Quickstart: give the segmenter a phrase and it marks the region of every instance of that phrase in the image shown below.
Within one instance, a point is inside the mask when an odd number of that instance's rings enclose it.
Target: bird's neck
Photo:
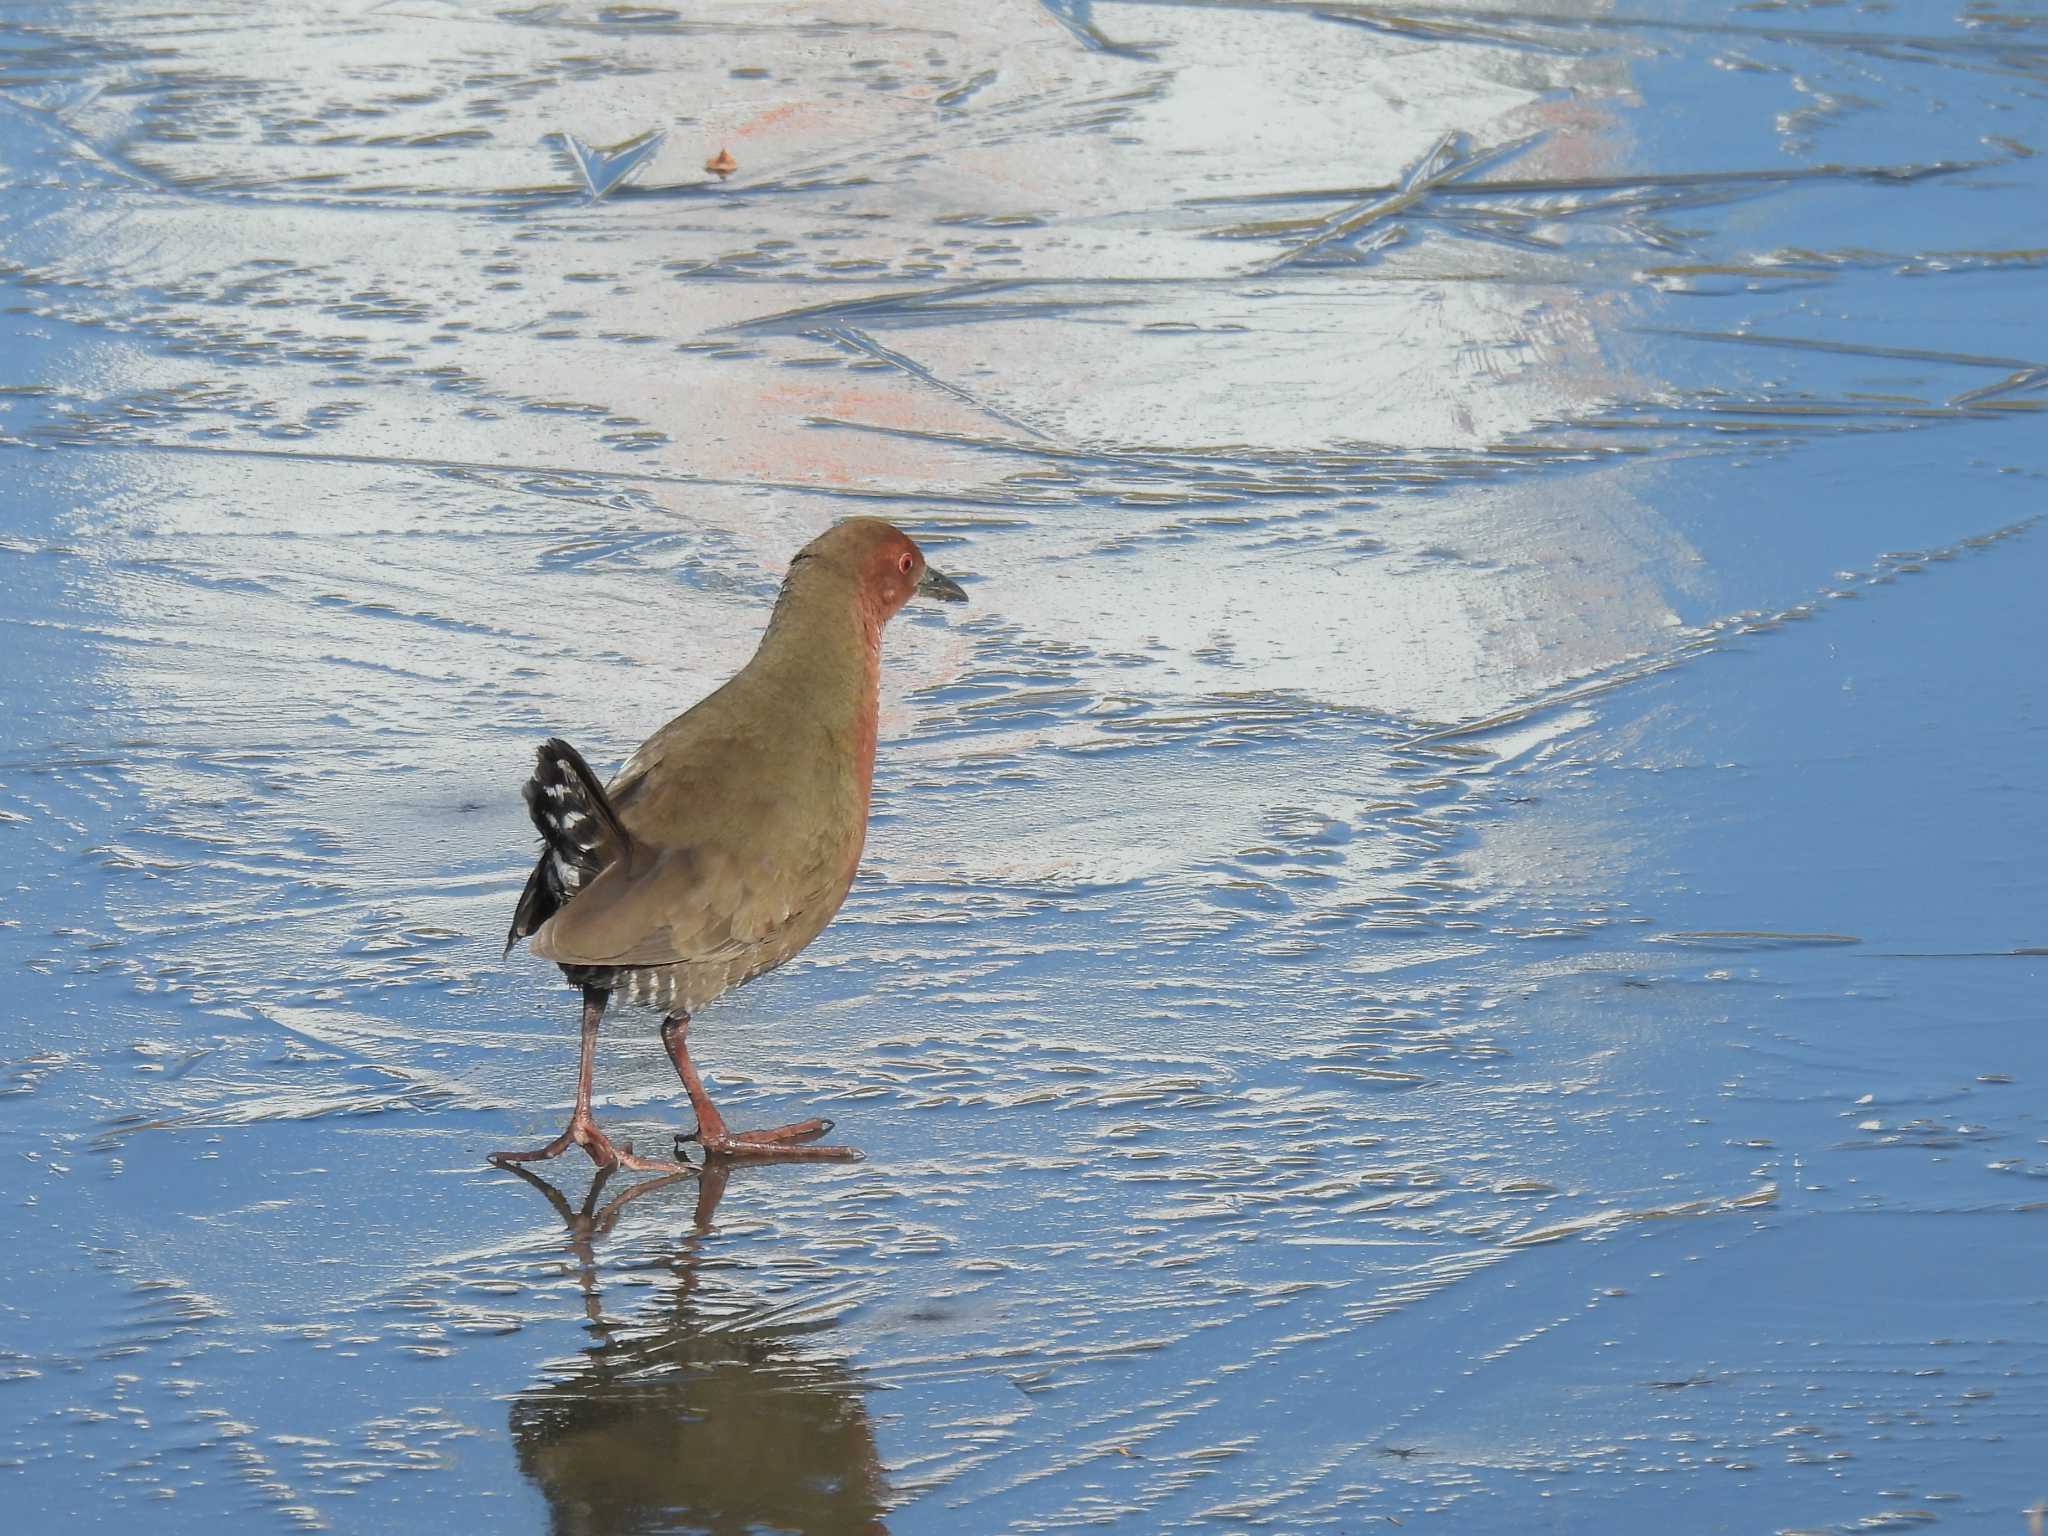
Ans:
[[[886,618],[860,590],[836,580],[799,580],[794,575],[784,589],[750,667],[795,717],[813,721],[825,731],[835,752],[844,754],[854,767],[864,814],[876,750],[881,631]]]

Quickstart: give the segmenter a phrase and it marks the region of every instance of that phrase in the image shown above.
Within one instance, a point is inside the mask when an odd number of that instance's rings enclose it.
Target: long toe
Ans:
[[[630,1142],[621,1142],[613,1145],[612,1151],[616,1160],[615,1165],[633,1171],[676,1175],[691,1171],[687,1161],[650,1158],[635,1155]]]
[[[744,1142],[755,1145],[790,1144],[812,1141],[828,1133],[836,1123],[828,1119],[815,1118],[782,1126],[729,1133],[721,1127],[719,1133],[707,1139],[702,1125],[676,1135],[676,1149],[680,1157],[685,1144],[693,1142],[703,1145],[709,1152],[720,1152],[737,1143]]]
[[[778,1127],[732,1133],[732,1139],[757,1144],[778,1144],[812,1142],[830,1132],[836,1123],[829,1119],[814,1118]]]
[[[858,1162],[864,1160],[865,1154],[850,1145],[793,1144],[786,1142],[752,1143],[742,1138],[735,1138],[732,1146],[725,1155],[738,1159],[755,1160],[802,1160]]]
[[[527,1162],[549,1160],[562,1154],[574,1141],[572,1134],[567,1131],[545,1146],[524,1151],[496,1151],[489,1154],[488,1161],[497,1166],[506,1167]]]
[[[814,1119],[786,1126],[734,1133],[705,1144],[707,1154],[737,1159],[758,1160],[821,1160],[860,1161],[864,1156],[858,1150],[847,1146],[815,1144],[816,1139],[832,1129],[833,1121]]]

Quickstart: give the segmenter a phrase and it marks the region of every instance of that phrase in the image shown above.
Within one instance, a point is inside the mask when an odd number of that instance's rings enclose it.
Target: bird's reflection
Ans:
[[[698,1249],[724,1190],[728,1169],[715,1163],[700,1173],[694,1231],[667,1262],[676,1278],[658,1317],[611,1323],[603,1315],[595,1248],[630,1201],[687,1178],[686,1174],[639,1183],[599,1206],[606,1177],[601,1174],[578,1209],[551,1183],[522,1167],[510,1170],[543,1191],[565,1221],[596,1343],[565,1372],[514,1400],[509,1429],[522,1471],[548,1500],[554,1536],[625,1536],[656,1532],[788,1532],[811,1536],[885,1532],[883,1480],[860,1385],[841,1362],[819,1358],[799,1347],[820,1323],[735,1323],[707,1308],[699,1292]]]

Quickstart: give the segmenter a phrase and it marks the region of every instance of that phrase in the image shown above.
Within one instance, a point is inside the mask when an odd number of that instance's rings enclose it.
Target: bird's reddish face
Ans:
[[[899,531],[890,527],[870,556],[865,586],[873,596],[882,619],[895,615],[913,596],[926,596],[949,602],[965,602],[967,593],[953,580],[930,569],[917,545]]]
[[[877,604],[884,617],[892,615],[904,605],[915,591],[925,567],[922,553],[907,536],[891,530],[893,537],[883,539],[872,557],[867,585],[877,598]]]

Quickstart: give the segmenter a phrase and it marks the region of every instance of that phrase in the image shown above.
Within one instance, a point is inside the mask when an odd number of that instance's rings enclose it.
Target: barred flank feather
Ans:
[[[506,950],[523,937],[535,932],[607,865],[624,854],[628,839],[600,783],[577,751],[566,742],[553,737],[537,749],[536,766],[522,792],[544,847],[521,896],[506,942]]]

